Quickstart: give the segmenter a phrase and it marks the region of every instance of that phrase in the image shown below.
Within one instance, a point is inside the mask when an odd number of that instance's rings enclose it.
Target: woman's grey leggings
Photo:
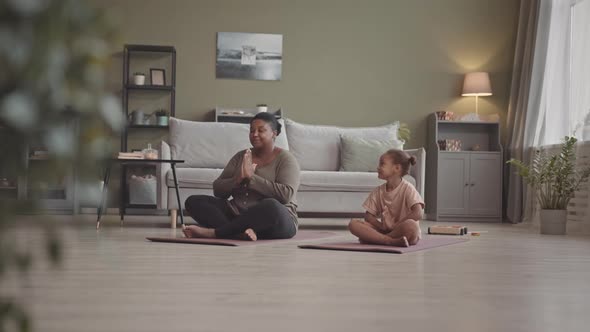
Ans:
[[[267,198],[263,199],[257,204],[251,207],[240,215],[236,216],[230,208],[227,200],[205,195],[192,195],[185,202],[185,209],[198,224],[204,227],[215,229],[216,238],[230,238],[242,233],[249,228],[253,229],[256,233],[258,238],[263,239],[284,239],[291,238],[297,233],[296,219],[285,206],[273,198]]]

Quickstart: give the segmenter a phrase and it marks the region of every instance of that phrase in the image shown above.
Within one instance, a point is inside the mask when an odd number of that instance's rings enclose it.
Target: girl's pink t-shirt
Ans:
[[[385,183],[381,185],[372,191],[364,203],[363,208],[368,212],[381,219],[388,230],[391,230],[396,223],[406,220],[411,211],[412,205],[421,204],[424,209],[424,201],[413,185],[404,179],[401,182],[394,190],[388,192]]]

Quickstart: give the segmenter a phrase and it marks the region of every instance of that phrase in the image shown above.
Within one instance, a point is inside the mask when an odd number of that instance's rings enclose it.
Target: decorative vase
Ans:
[[[134,75],[134,84],[137,85],[144,85],[145,83],[145,75]]]
[[[169,117],[167,116],[160,116],[156,117],[156,124],[159,126],[168,126],[169,122]]]
[[[540,234],[557,235],[566,235],[567,210],[559,210],[541,209],[540,214]]]
[[[144,155],[144,159],[149,159],[153,160],[154,159],[158,159],[158,151],[152,148],[151,144],[148,143],[147,148],[142,150],[142,152]]]

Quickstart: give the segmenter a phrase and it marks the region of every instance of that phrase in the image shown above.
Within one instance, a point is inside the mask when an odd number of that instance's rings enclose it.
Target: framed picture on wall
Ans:
[[[217,32],[216,78],[227,78],[255,80],[281,80],[282,72],[282,50],[283,38],[281,34],[242,33],[230,32]]]
[[[164,69],[156,68],[150,68],[150,73],[151,85],[156,85],[161,86],[166,85],[165,78],[165,71]]]

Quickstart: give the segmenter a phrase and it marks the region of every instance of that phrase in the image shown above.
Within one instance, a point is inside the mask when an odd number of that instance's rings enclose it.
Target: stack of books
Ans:
[[[118,159],[144,159],[144,154],[141,152],[119,152],[118,157]]]

